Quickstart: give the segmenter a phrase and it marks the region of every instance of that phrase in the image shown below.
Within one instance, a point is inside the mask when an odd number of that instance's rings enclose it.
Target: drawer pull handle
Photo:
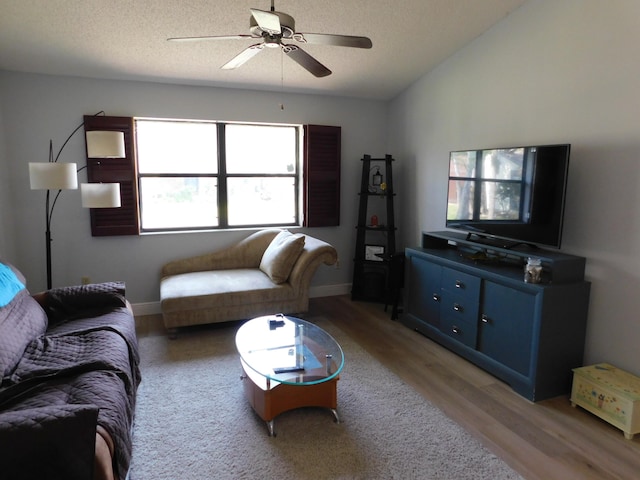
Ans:
[[[457,335],[461,335],[462,333],[461,329],[459,327],[454,325],[452,328],[452,332]]]
[[[490,319],[489,318],[486,314],[482,314],[481,317],[482,324],[483,323],[488,324],[490,323]]]
[[[440,295],[434,293],[432,296],[432,298],[435,302],[439,302],[440,300]]]
[[[463,289],[465,286],[463,282],[459,280],[456,280],[455,283],[455,287],[459,289]]]
[[[453,309],[454,311],[462,313],[464,311],[464,307],[461,305],[456,303],[453,305]]]

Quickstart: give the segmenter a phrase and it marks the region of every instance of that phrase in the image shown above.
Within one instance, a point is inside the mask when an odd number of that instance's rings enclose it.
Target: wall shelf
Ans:
[[[392,303],[396,293],[394,286],[390,280],[391,266],[396,264],[391,260],[396,253],[395,238],[394,199],[392,165],[394,161],[391,155],[387,155],[383,158],[374,158],[365,154],[362,159],[362,174],[359,195],[359,206],[354,263],[354,269],[351,296],[353,300],[359,300],[383,303]],[[382,175],[380,181],[384,183],[384,189],[379,185],[373,185],[372,176],[377,172]],[[379,261],[369,259],[373,251],[377,251],[381,248],[383,252],[378,254]],[[379,225],[372,225],[371,218],[374,214],[379,220]],[[369,250],[372,246],[376,250]]]

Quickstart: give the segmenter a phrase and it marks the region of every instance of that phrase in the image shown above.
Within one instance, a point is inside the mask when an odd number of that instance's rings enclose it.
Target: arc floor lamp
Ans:
[[[51,228],[53,212],[58,198],[63,190],[78,189],[78,173],[86,168],[86,165],[78,169],[76,163],[66,163],[58,161],[66,145],[77,132],[84,126],[84,121],[70,134],[54,156],[52,139],[49,143],[49,155],[48,162],[29,163],[30,189],[35,190],[46,190],[45,207],[45,232],[47,283],[47,289],[52,289],[51,243],[52,245]],[[87,158],[125,158],[125,152],[124,133],[116,131],[86,131],[86,138]],[[121,206],[120,191],[120,183],[82,183],[81,188],[81,198],[82,206],[86,208],[117,208]],[[105,115],[102,110],[93,116]],[[57,190],[55,197],[51,194]]]

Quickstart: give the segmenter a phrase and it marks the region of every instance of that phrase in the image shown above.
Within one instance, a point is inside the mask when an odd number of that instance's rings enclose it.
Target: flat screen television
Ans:
[[[446,227],[466,231],[468,238],[506,248],[524,245],[561,248],[563,220],[570,150],[570,144],[560,144],[456,151],[450,152]]]

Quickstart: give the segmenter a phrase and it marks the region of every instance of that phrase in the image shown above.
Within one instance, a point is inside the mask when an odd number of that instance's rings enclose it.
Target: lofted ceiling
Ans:
[[[387,100],[392,98],[442,61],[486,31],[527,0],[275,0],[275,9],[293,16],[298,32],[368,36],[373,44],[371,50],[310,44],[301,47],[333,72],[328,77],[316,78],[276,49],[267,49],[236,70],[223,70],[219,67],[257,41],[250,39],[197,42],[167,42],[168,37],[249,34],[250,7],[269,11],[272,0],[0,0],[0,69],[27,72],[109,79],[128,79],[170,83],[289,91]]]

